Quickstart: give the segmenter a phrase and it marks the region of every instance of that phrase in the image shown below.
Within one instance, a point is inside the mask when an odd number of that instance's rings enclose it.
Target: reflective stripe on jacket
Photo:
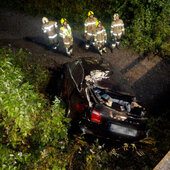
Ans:
[[[96,32],[96,24],[97,18],[93,17],[93,19],[90,19],[89,17],[85,20],[84,27],[84,33],[85,33],[89,36],[95,36]]]
[[[63,39],[68,36],[68,37],[71,36],[72,36],[71,26],[70,28],[69,24],[67,24],[67,27],[64,27],[64,26],[60,28],[60,33],[59,33],[61,38],[63,38]]]
[[[49,22],[42,25],[42,28],[43,32],[47,34],[50,39],[55,38],[57,35],[56,31],[58,27],[57,22],[51,21],[49,21]]]
[[[69,48],[72,44],[73,46],[73,40],[71,28],[68,23],[66,27],[64,26],[60,28],[59,36],[63,39],[64,46],[67,48]]]
[[[121,33],[125,31],[124,26],[124,24],[122,20],[120,19],[118,20],[114,20],[111,24],[111,32],[110,30],[111,34],[112,37],[112,35],[116,36],[120,36],[123,34]]]
[[[102,44],[106,42],[107,38],[107,36],[105,28],[102,26],[102,28],[97,28],[96,30],[96,34],[94,38],[94,41],[98,43],[101,43]]]

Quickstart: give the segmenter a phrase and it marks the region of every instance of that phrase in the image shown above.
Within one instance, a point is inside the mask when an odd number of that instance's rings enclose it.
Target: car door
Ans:
[[[84,78],[84,70],[81,61],[77,60],[73,62],[68,64],[68,68],[71,80],[72,80],[70,86],[70,90],[69,99],[69,104],[68,108],[70,113],[69,117],[73,119],[71,120],[77,120],[80,115],[81,114],[77,114],[77,106],[82,102],[81,98],[82,99],[81,93],[82,89],[82,85]]]
[[[78,92],[81,93],[82,89],[82,86],[84,78],[84,70],[82,64],[80,60],[77,60],[69,64],[69,68],[70,76]]]

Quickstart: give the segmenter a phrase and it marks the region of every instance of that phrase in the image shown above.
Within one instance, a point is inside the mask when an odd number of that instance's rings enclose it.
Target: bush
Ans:
[[[128,16],[131,17],[128,22],[127,34],[126,34],[128,41],[131,45],[131,46],[135,47],[137,52],[139,52],[142,56],[144,53],[144,55],[149,53],[160,54],[164,56],[168,54],[170,52],[166,45],[169,41],[169,34],[170,28],[168,25],[168,13],[169,5],[168,1],[159,1],[151,0],[149,1],[144,2],[138,1],[133,1],[129,2],[129,6],[127,10],[127,14],[132,14]],[[133,13],[132,9],[134,9]]]
[[[15,146],[19,144],[25,143],[25,138],[27,138],[30,134],[31,136],[31,130],[36,127],[35,126],[35,121],[37,116],[41,111],[43,107],[41,104],[41,101],[38,96],[34,91],[32,86],[27,83],[28,82],[23,83],[24,76],[20,68],[16,67],[12,63],[14,59],[9,57],[7,58],[3,55],[6,50],[2,49],[0,55],[0,68],[1,66],[0,73],[0,105],[1,121],[1,125],[4,129],[3,134],[8,137],[8,142]],[[8,55],[7,52],[6,55]]]
[[[25,61],[19,63],[18,56],[21,58],[22,56],[27,54],[21,48],[17,53],[13,53],[11,49],[3,48],[0,51],[0,116],[0,148],[1,152],[0,163],[4,168],[20,168],[29,167],[33,166],[29,161],[35,162],[44,148],[50,146],[56,149],[66,145],[67,141],[67,132],[69,125],[69,119],[65,117],[65,110],[60,101],[57,97],[55,100],[52,107],[48,104],[46,99],[45,99],[35,91],[35,87],[27,82],[27,77],[34,85],[33,77],[37,79],[35,69],[32,76],[25,77],[31,69],[26,73],[27,68],[23,69],[18,66],[23,66]],[[30,64],[28,61],[28,65]],[[24,72],[20,71],[23,70]]]

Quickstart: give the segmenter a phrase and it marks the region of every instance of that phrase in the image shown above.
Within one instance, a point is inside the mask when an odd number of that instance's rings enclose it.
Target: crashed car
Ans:
[[[103,58],[86,57],[88,58],[81,58],[71,62],[64,64],[62,68],[62,96],[68,107],[67,116],[71,118],[74,123],[78,125],[84,134],[88,134],[109,139],[116,139],[120,140],[122,139],[135,140],[146,137],[146,123],[147,119],[145,116],[145,112],[142,106],[137,103],[136,98],[132,89],[128,84],[121,74],[116,68]]]

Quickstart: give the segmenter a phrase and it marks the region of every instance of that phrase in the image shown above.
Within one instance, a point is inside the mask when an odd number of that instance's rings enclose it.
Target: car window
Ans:
[[[82,85],[84,77],[84,70],[82,66],[81,61],[78,60],[69,64],[69,69],[71,76],[71,77],[73,80],[79,92],[80,90],[81,92],[82,86]]]

